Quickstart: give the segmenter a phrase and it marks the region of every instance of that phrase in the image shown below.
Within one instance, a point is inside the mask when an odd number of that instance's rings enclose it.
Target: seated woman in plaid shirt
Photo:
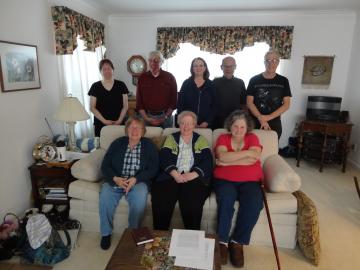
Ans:
[[[102,186],[100,193],[99,207],[100,211],[100,229],[102,237],[101,242],[101,248],[105,250],[110,247],[113,221],[114,214],[120,200],[124,195],[129,205],[129,216],[128,218],[129,228],[138,228],[143,217],[146,206],[148,192],[151,179],[156,176],[158,170],[159,162],[158,152],[155,145],[147,138],[143,137],[146,131],[145,124],[141,118],[133,117],[126,122],[125,129],[126,136],[116,139],[110,146],[104,158],[101,169],[105,180]]]
[[[178,123],[180,128],[180,132],[175,132],[167,137],[160,152],[160,173],[154,182],[151,189],[152,199],[153,225],[155,230],[168,230],[171,220],[172,215],[176,202],[179,201],[180,210],[185,229],[199,230],[202,217],[203,206],[205,201],[209,194],[213,163],[212,156],[209,144],[204,137],[193,131],[197,122],[197,117],[192,111],[183,111],[178,116]]]

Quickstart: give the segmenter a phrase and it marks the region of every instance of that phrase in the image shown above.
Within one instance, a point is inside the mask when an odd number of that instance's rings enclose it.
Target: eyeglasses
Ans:
[[[275,63],[279,63],[279,59],[266,59],[265,62],[266,64]]]

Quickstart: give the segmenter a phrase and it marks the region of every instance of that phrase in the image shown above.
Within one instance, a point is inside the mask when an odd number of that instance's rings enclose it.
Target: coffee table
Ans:
[[[5,270],[50,270],[54,268],[50,266],[42,266],[38,265],[26,264],[12,263],[0,262],[0,269]]]
[[[146,268],[140,264],[140,260],[142,256],[144,249],[144,245],[137,246],[134,241],[131,233],[131,229],[125,229],[117,246],[111,258],[106,267],[106,270],[146,270]],[[221,270],[221,266],[220,251],[218,239],[216,235],[212,234],[206,234],[206,237],[215,239],[214,262],[214,270]],[[152,231],[153,237],[171,237],[171,232],[167,231]]]

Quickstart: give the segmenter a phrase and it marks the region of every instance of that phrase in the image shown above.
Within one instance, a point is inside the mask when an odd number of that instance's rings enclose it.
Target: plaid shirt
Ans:
[[[122,173],[122,177],[127,178],[133,177],[139,169],[140,167],[141,145],[141,142],[140,142],[134,147],[132,151],[129,144],[128,146],[125,155],[124,159],[124,163]]]

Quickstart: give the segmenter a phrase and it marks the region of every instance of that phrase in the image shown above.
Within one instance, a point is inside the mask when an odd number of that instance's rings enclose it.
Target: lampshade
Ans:
[[[70,122],[74,122],[84,120],[86,120],[90,118],[89,114],[87,113],[82,105],[76,97],[65,97],[60,105],[54,115],[54,119],[61,121]]]

